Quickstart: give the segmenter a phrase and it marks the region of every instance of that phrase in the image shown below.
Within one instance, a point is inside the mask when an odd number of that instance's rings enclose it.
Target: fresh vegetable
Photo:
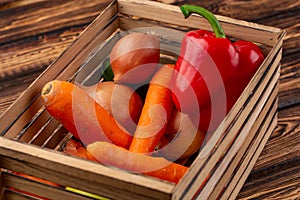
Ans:
[[[194,30],[186,33],[182,41],[180,55],[176,63],[173,79],[173,86],[172,90],[174,93],[173,97],[176,107],[183,112],[190,115],[200,111],[200,119],[199,126],[204,130],[214,130],[224,118],[236,101],[264,59],[263,54],[258,46],[253,43],[245,41],[240,41],[232,43],[225,35],[223,30],[220,24],[214,15],[204,8],[188,5],[184,5],[180,7],[183,14],[187,19],[193,12],[199,14],[206,18],[213,28],[214,33],[203,30]]]
[[[81,158],[89,160],[95,160],[92,155],[88,152],[81,142],[75,140],[75,139],[71,139],[67,141],[64,147],[63,151],[69,155],[70,155]]]
[[[136,173],[140,173],[158,178],[172,182],[177,183],[181,179],[188,169],[187,167],[169,161],[163,158],[159,157],[154,157],[144,154],[131,152],[126,149],[117,146],[106,142],[95,142],[87,146],[87,149],[100,163],[115,167],[132,172]]]
[[[81,140],[86,145],[96,141],[108,141],[123,147],[128,148],[132,140],[132,135],[117,123],[111,114],[102,107],[80,87],[74,84],[64,81],[55,80],[48,83],[42,88],[42,98],[47,111],[56,119],[61,122],[62,125],[77,138]]]
[[[200,148],[204,140],[205,136],[204,132],[196,128],[194,124],[190,119],[188,115],[181,112],[176,109],[174,109],[172,116],[165,134],[162,137],[158,146],[158,150],[159,154],[164,157],[171,161],[174,161],[180,159],[184,159],[189,157],[197,152]]]
[[[148,80],[155,71],[157,69],[160,58],[160,42],[159,37],[155,35],[137,32],[126,35],[118,41],[112,49],[110,55],[110,61],[112,70],[114,74],[114,81],[120,83],[140,84],[145,82],[145,80]]]
[[[172,93],[170,89],[170,82],[173,71],[174,65],[170,64],[164,65],[156,72],[151,80],[147,93],[145,101],[139,121],[131,144],[129,150],[136,153],[149,153],[153,152],[160,139],[165,132],[167,127],[167,122],[170,120],[172,112],[174,106],[172,100]]]
[[[95,85],[85,88],[85,91],[92,97],[106,110],[110,112],[113,116],[116,121],[122,125],[125,129],[131,133],[134,133],[140,116],[143,105],[143,102],[139,95],[132,89],[126,85],[118,84],[112,81],[108,81],[104,82],[101,82]]]

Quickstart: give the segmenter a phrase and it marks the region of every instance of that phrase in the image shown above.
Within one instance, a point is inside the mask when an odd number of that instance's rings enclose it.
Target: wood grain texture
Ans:
[[[285,29],[287,33],[283,45],[283,53],[279,89],[279,119],[277,127],[271,136],[238,196],[238,199],[300,199],[300,193],[300,93],[300,14],[300,0],[252,0],[248,1],[240,0],[213,0],[209,1],[187,0],[159,0],[162,2],[175,5],[190,4],[202,6],[217,14]],[[4,112],[40,73],[66,49],[101,11],[103,7],[110,0],[80,0],[76,1],[70,0],[1,0],[0,6],[0,114]]]

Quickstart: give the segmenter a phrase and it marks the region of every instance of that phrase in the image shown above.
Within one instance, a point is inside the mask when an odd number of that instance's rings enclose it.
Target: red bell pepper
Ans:
[[[264,60],[264,56],[259,47],[251,42],[241,40],[233,43],[226,37],[222,28],[219,22],[213,14],[207,10],[201,7],[188,5],[184,5],[180,7],[185,18],[189,17],[193,12],[201,15],[208,20],[214,32],[203,30],[194,30],[186,33],[182,41],[180,54],[176,63],[172,89],[174,102],[177,108],[183,112],[193,116],[197,123],[199,122],[199,128],[205,131],[214,130],[224,118],[230,110],[261,64]]]

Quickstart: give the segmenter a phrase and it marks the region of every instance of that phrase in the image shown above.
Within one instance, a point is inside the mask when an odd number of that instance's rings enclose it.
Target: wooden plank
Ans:
[[[194,15],[185,20],[179,8],[179,7],[169,5],[159,4],[158,2],[137,0],[118,0],[119,8],[119,12],[123,14],[145,18],[168,23],[175,24],[178,26],[184,26],[209,30],[211,30],[211,26],[209,24],[205,19],[199,16]],[[276,28],[266,26],[235,19],[227,17],[215,15],[220,22],[224,30],[227,35],[241,39],[245,39],[251,41],[273,46],[276,42],[281,33],[281,30]],[[153,14],[154,9],[156,14]]]
[[[34,115],[30,121],[30,123],[19,133],[17,138],[14,139],[24,142],[28,142],[27,143],[32,140],[32,139],[41,128],[42,127],[46,124],[47,120],[50,118],[50,114],[41,106],[41,109]]]
[[[240,151],[241,147],[246,145],[245,143],[251,131],[256,124],[261,125],[257,122],[260,115],[265,116],[268,110],[264,111],[263,109],[265,108],[267,103],[274,103],[273,99],[276,99],[278,93],[276,88],[278,80],[279,74],[280,73],[276,73],[272,78],[269,84],[265,90],[263,95],[260,98],[260,99],[255,106],[253,110],[250,111],[247,117],[244,122],[239,125],[240,129],[238,135],[226,150],[225,156],[221,158],[218,162],[217,167],[214,171],[210,176],[210,180],[206,184],[199,195],[202,197],[200,198],[208,199],[211,193],[219,182],[220,179],[225,175],[227,171],[226,171],[228,167],[233,160]],[[260,102],[263,100],[264,98],[264,102]],[[277,71],[279,71],[279,66]]]
[[[233,190],[235,185],[233,184],[235,183],[237,184],[239,176],[237,171],[244,169],[250,161],[254,152],[251,150],[258,147],[253,145],[261,140],[270,124],[274,122],[270,121],[273,120],[278,121],[274,117],[277,111],[275,107],[271,107],[272,104],[277,103],[277,101],[273,102],[278,98],[273,94],[268,101],[267,107],[264,111],[264,116],[263,114],[259,116],[260,123],[255,124],[248,137],[245,141],[240,150],[237,154],[235,158],[230,164],[226,170],[226,172],[221,178],[219,183],[217,187],[215,187],[213,192],[209,198],[210,199],[220,198],[226,190],[227,194],[228,193]],[[234,185],[230,188],[229,185]]]
[[[19,192],[7,189],[5,189],[4,192],[5,195],[4,196],[5,200],[16,200],[14,199],[23,200],[37,200],[36,198],[32,197],[31,197],[28,195],[23,194]]]
[[[231,192],[231,194],[229,198],[232,198],[237,196],[244,183],[245,182],[247,177],[254,165],[259,156],[268,140],[271,134],[276,126],[276,120],[273,120],[271,125],[268,130],[265,134],[262,140],[256,141],[259,142],[260,142],[257,149],[254,151],[255,153],[252,158],[250,164],[249,162],[245,171],[244,171],[242,176],[239,177],[239,180],[233,192]],[[227,199],[226,197],[225,199]]]
[[[220,180],[218,184],[214,189],[212,193],[209,198],[210,199],[215,199],[219,198],[222,193],[223,194],[225,187],[227,191],[227,185],[228,185],[230,181],[234,181],[233,177],[241,166],[242,161],[245,160],[246,155],[252,152],[250,152],[250,147],[253,146],[254,140],[259,140],[262,138],[258,137],[259,133],[259,132],[264,133],[271,122],[271,120],[277,120],[273,119],[275,114],[276,111],[277,113],[277,107],[275,106],[270,106],[274,104],[273,99],[269,98],[265,108],[263,109],[263,113],[259,115],[256,122],[249,133],[245,141],[238,152],[237,153],[233,161],[230,162],[230,164],[224,173]],[[276,94],[275,91],[274,94]],[[274,97],[277,98],[277,96]]]
[[[163,199],[170,198],[171,191],[174,187],[174,184],[153,178],[135,174],[133,174],[114,168],[107,167],[103,165],[85,160],[71,157],[57,152],[50,151],[26,144],[21,143],[0,137],[0,154],[6,156],[1,156],[1,167],[42,178],[59,184],[81,189],[85,191],[100,195],[106,196],[110,198],[121,198],[129,199],[133,198],[138,199],[152,198]]]
[[[287,82],[288,81],[282,80],[286,77],[282,76],[280,80],[281,80],[279,97],[281,101],[280,106],[280,110],[287,108],[287,109],[293,105],[299,105],[300,103],[300,98],[298,98],[300,93],[300,78],[298,77],[292,79]],[[297,68],[296,70],[295,68],[294,71],[290,73],[285,73],[285,76],[295,77],[298,72]]]
[[[44,142],[41,146],[43,148],[55,149],[63,140],[66,137],[70,134],[61,124],[58,125],[56,129]]]
[[[64,190],[64,187],[61,188],[48,185],[32,180],[27,179],[22,177],[16,176],[8,173],[4,173],[3,176],[3,181],[6,187],[12,187],[22,191],[27,191],[32,194],[45,198],[49,199],[62,200],[68,199],[77,200],[86,200],[91,198],[87,197],[86,197]]]
[[[27,143],[42,146],[42,144],[52,136],[61,123],[51,117],[49,117],[47,121],[44,124],[43,122],[43,126],[36,129],[37,130],[32,130],[32,132],[30,132],[29,137],[27,133],[26,136],[27,138],[28,136],[29,141],[28,139]],[[22,141],[23,139],[24,138],[20,138],[19,141]],[[37,120],[35,121],[39,121],[41,120]],[[35,124],[31,125],[34,126],[34,125]],[[59,143],[59,141],[56,142]]]

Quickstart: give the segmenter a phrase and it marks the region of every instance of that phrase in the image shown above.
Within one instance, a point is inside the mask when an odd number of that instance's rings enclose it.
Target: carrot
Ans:
[[[161,67],[154,75],[149,85],[144,104],[132,142],[129,149],[131,152],[140,153],[148,153],[153,152],[160,139],[166,130],[167,126],[167,123],[170,119],[173,107],[171,90],[170,89],[170,84],[171,76],[173,72],[174,64],[166,64]]]
[[[119,146],[128,148],[132,140],[132,136],[122,127],[117,123],[111,114],[94,101],[95,100],[91,97],[82,89],[76,85],[68,82],[55,80],[50,82],[45,85],[42,91],[42,96],[44,104],[49,113],[56,119],[70,132],[77,138],[79,139],[86,145],[96,141],[109,141]]]
[[[82,158],[85,159],[91,160],[95,160],[86,149],[82,144],[82,143],[73,139],[71,139],[67,141],[63,150],[63,151],[69,155]]]
[[[187,167],[169,161],[161,157],[155,157],[139,153],[131,152],[124,148],[105,142],[95,142],[87,146],[87,149],[93,157],[99,161],[100,163],[115,167],[135,173],[139,173],[154,177],[176,183],[178,183],[188,169]]]

